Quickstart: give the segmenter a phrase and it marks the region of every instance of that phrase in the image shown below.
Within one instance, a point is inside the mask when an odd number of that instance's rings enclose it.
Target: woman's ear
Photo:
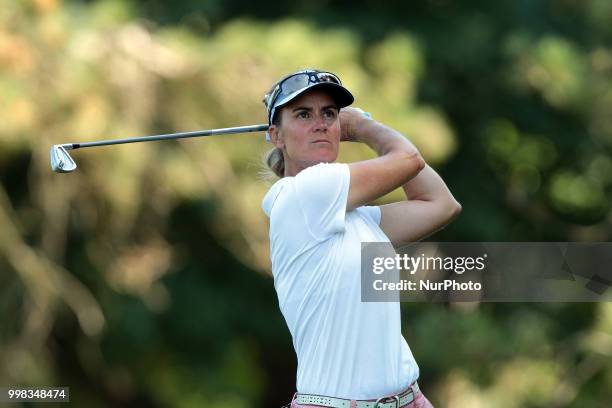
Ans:
[[[273,124],[269,126],[268,132],[270,136],[270,142],[278,148],[283,149],[284,147],[284,138],[280,130],[280,127],[274,124]]]

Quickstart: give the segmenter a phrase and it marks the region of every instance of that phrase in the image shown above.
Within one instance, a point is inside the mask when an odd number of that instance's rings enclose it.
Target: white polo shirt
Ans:
[[[401,332],[400,307],[398,302],[370,303],[361,302],[360,258],[361,242],[390,242],[380,227],[380,208],[376,206],[363,206],[346,213],[346,207],[350,178],[349,165],[340,163],[322,163],[303,170],[297,176],[282,178],[273,185],[264,198],[262,208],[270,220],[270,238],[273,277],[280,307],[292,336],[298,361],[297,392],[351,399],[371,399],[403,391],[418,378],[419,370],[410,349]]]

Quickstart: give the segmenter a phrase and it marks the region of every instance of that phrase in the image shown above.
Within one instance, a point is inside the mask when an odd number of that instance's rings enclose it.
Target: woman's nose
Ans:
[[[329,125],[327,118],[323,115],[317,115],[315,119],[315,123],[314,128],[316,129],[327,130],[327,129]]]

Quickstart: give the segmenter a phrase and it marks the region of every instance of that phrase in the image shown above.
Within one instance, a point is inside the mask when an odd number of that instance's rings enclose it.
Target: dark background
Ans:
[[[77,406],[277,407],[289,401],[294,391],[296,361],[289,333],[279,310],[270,273],[266,219],[259,205],[269,184],[261,176],[260,157],[268,147],[260,134],[107,147],[73,152],[79,168],[72,174],[56,175],[49,169],[48,148],[54,144],[266,122],[261,98],[276,78],[302,67],[318,67],[336,72],[356,97],[356,104],[412,139],[464,207],[460,217],[430,241],[610,241],[612,229],[612,4],[606,0],[355,2],[139,1],[100,1],[22,0],[0,7],[0,306],[0,385],[70,386],[72,400]],[[403,332],[421,368],[420,385],[436,407],[607,407],[612,399],[612,305],[605,303],[403,304]],[[340,160],[352,161],[372,157],[365,147],[344,145]],[[402,198],[398,190],[380,202]]]

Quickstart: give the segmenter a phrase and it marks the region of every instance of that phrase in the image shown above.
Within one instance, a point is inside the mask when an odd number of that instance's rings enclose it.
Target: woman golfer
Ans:
[[[400,408],[432,407],[418,387],[419,368],[401,332],[400,307],[398,302],[365,303],[360,301],[360,242],[390,242],[397,244],[419,240],[448,224],[462,209],[437,173],[426,164],[414,145],[396,131],[366,116],[362,110],[347,107],[355,99],[333,73],[310,69],[294,73],[280,80],[265,97],[269,123],[268,138],[275,147],[267,156],[267,165],[280,179],[268,191],[263,201],[263,209],[270,219],[270,231],[272,270],[280,307],[292,336],[298,362],[296,392],[291,402],[290,407]],[[341,140],[365,143],[378,154],[378,158],[352,163],[335,163]],[[405,190],[408,200],[380,206],[366,205],[400,186]]]

